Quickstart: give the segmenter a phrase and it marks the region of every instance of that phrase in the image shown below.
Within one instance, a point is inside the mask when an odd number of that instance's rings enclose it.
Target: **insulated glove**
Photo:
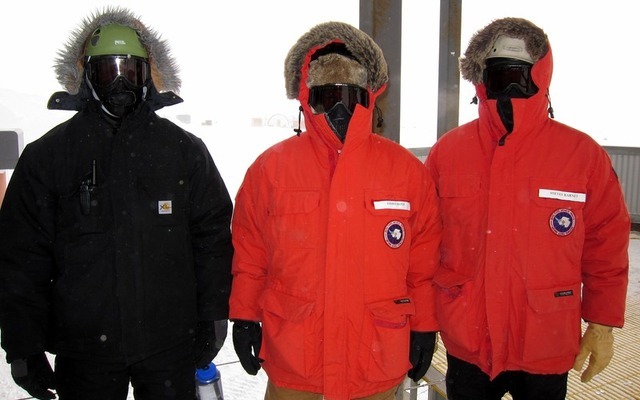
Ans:
[[[432,358],[436,348],[437,332],[424,332],[410,331],[410,348],[409,359],[413,367],[408,371],[407,376],[415,382],[418,382],[425,375],[431,364]]]
[[[258,358],[260,352],[262,337],[262,331],[261,326],[258,322],[242,320],[234,320],[233,331],[233,340],[234,348],[242,366],[246,372],[252,375],[256,375],[261,368],[260,362],[264,360]]]
[[[43,400],[48,399],[55,399],[56,395],[48,389],[55,389],[55,384],[54,373],[44,352],[39,354],[31,355],[26,358],[18,359],[11,362],[11,375],[15,382],[32,396],[37,399]]]
[[[216,357],[223,345],[226,338],[228,324],[227,320],[220,320],[218,321],[200,321],[197,328],[194,349],[195,362],[196,368],[200,369],[206,366]]]
[[[575,360],[573,369],[580,372],[588,355],[589,357],[588,365],[581,376],[581,382],[588,382],[596,375],[601,372],[606,368],[613,356],[613,338],[612,327],[602,325],[590,322],[580,342],[580,350],[578,355]]]

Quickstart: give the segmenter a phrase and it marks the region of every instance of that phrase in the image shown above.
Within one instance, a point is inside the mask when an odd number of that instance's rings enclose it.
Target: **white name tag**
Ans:
[[[576,202],[580,202],[584,203],[586,200],[586,193],[581,193],[571,192],[549,189],[539,189],[539,197],[542,198],[556,199]]]
[[[379,200],[379,201],[373,201],[374,209],[378,210],[387,209],[405,210],[410,211],[410,202],[405,201],[389,200]]]

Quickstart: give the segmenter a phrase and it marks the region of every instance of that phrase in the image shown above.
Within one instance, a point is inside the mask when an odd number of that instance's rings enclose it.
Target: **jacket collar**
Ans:
[[[55,92],[50,98],[47,105],[48,109],[79,111],[87,107],[87,104],[93,100],[90,90],[86,83],[82,83],[79,93],[74,94],[64,91]],[[160,93],[156,90],[154,85],[150,85],[145,102],[154,112],[164,107],[181,103],[184,100],[172,91]]]

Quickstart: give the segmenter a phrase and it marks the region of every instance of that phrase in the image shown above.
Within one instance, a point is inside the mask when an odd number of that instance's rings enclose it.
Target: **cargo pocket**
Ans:
[[[454,343],[458,346],[468,349],[473,353],[479,349],[479,339],[483,336],[480,332],[484,312],[482,306],[472,299],[473,285],[470,277],[442,268],[436,272],[434,279],[436,291],[436,313],[441,329],[443,340]]]
[[[526,327],[523,345],[523,361],[533,361],[577,354],[579,347],[579,339],[581,332],[580,316],[581,308],[581,283],[542,289],[527,289],[527,296],[528,306],[526,318]]]
[[[386,381],[403,376],[411,367],[409,360],[410,332],[409,317],[415,314],[415,305],[407,298],[396,298],[372,303],[367,305],[369,312],[368,324],[363,335],[363,344],[366,348],[364,356],[367,360],[366,376],[369,381],[376,382]]]
[[[306,344],[309,339],[306,325],[305,323],[313,310],[314,302],[268,288],[262,301],[263,312],[263,343],[260,354],[260,358],[278,364],[278,368],[303,377],[308,377],[312,365],[308,365],[315,360],[310,360],[307,353],[308,349]]]

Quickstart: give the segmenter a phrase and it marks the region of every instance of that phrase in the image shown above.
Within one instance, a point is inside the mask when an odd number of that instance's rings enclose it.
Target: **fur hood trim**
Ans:
[[[355,60],[335,53],[330,53],[319,57],[310,63],[307,81],[307,85],[309,88],[322,85],[339,83],[356,85],[366,89],[367,85],[367,72],[364,67]]]
[[[315,26],[302,36],[298,40],[290,50],[285,60],[284,72],[286,92],[289,99],[295,99],[299,98],[300,85],[302,77],[303,63],[307,62],[310,51],[319,49],[333,42],[341,42],[361,66],[365,69],[367,76],[366,82],[369,90],[375,92],[388,82],[388,67],[382,51],[372,38],[362,31],[348,24],[340,22],[326,22]]]
[[[495,20],[474,34],[470,40],[466,51],[459,61],[460,70],[462,77],[476,85],[482,83],[483,79],[483,71],[485,67],[485,61],[498,37],[503,36],[507,36],[512,38],[521,39],[525,42],[526,50],[532,57],[534,64],[544,56],[545,56],[549,49],[548,38],[544,31],[526,19],[518,18],[504,18]]]
[[[73,31],[64,48],[58,51],[58,56],[55,61],[54,69],[58,80],[62,87],[71,94],[78,94],[84,79],[84,59],[87,42],[95,30],[104,25],[115,23],[131,27],[139,33],[142,43],[149,55],[149,61],[151,68],[151,74],[153,83],[158,92],[172,91],[178,93],[182,82],[178,76],[179,68],[171,55],[168,45],[156,31],[144,25],[137,16],[127,9],[119,6],[107,6],[101,11],[97,11],[83,20],[78,28]]]

